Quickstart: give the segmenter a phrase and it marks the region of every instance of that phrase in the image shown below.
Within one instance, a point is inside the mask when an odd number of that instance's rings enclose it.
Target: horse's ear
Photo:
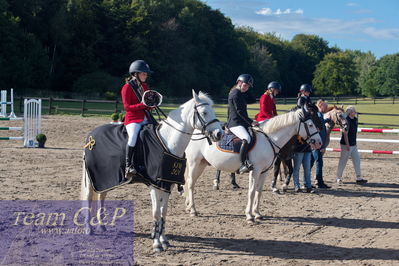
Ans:
[[[342,103],[341,108],[344,109],[344,105]]]
[[[194,101],[197,103],[201,102],[200,101],[199,97],[198,96],[194,90],[192,88],[192,93]]]

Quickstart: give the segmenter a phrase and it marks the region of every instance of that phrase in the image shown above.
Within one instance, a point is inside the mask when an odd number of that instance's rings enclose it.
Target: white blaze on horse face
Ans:
[[[320,149],[322,142],[319,132],[317,128],[314,124],[311,119],[309,119],[301,123],[299,134],[302,138],[306,139],[310,138],[310,142],[309,143],[312,149]],[[308,131],[307,131],[305,127],[306,127],[307,125]]]

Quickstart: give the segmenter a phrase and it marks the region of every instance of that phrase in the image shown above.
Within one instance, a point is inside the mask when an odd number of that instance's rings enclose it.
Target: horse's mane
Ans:
[[[209,105],[213,106],[214,104],[213,100],[212,100],[208,94],[201,91],[198,94],[199,98],[204,101],[208,103]]]
[[[266,134],[270,134],[279,131],[281,128],[293,125],[297,123],[299,121],[297,112],[301,111],[299,109],[298,111],[293,111],[280,115],[276,116],[272,118],[262,125],[263,130]]]

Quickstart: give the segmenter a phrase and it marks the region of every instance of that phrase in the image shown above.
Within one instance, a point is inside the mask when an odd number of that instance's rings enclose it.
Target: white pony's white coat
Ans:
[[[163,122],[159,132],[162,139],[171,153],[181,158],[189,142],[194,129],[201,129],[202,126],[198,119],[194,119],[194,108],[196,105],[199,114],[206,123],[217,118],[212,108],[213,102],[207,95],[201,92],[197,95],[193,90],[193,99],[180,106],[179,108],[170,112],[167,121],[171,126]],[[150,193],[152,201],[152,213],[154,222],[159,222],[162,220],[166,222],[169,194],[150,185]],[[92,200],[99,200],[100,206],[105,198],[106,193],[97,194],[92,188],[89,178],[86,171],[85,165],[83,165],[82,186],[82,199],[86,202],[86,206],[90,206]],[[165,235],[164,229],[161,234],[155,234],[153,246],[155,251],[162,251],[168,247],[169,243]],[[217,141],[222,136],[222,129],[219,121],[209,125],[206,130],[213,141]]]
[[[194,187],[197,180],[207,165],[209,164],[219,170],[227,172],[235,172],[241,165],[239,154],[235,154],[221,151],[217,149],[216,144],[209,146],[205,140],[192,140],[189,144],[186,150],[187,159],[185,192],[186,202],[186,211],[188,211],[193,215],[197,215],[194,200]],[[249,153],[249,159],[255,168],[249,173],[249,179],[248,200],[245,213],[248,221],[253,223],[254,219],[261,219],[262,217],[259,211],[259,206],[261,194],[266,176],[265,170],[272,166],[274,159],[274,150],[264,134],[257,132],[256,135],[257,141],[255,146]],[[278,147],[283,147],[293,136],[297,134],[307,139],[308,135],[305,129],[305,123],[308,125],[310,135],[317,133],[311,137],[319,147],[321,144],[321,139],[317,129],[313,122],[309,119],[302,123],[299,118],[303,116],[303,112],[300,108],[299,110],[274,117],[266,123],[261,123],[260,127],[269,137],[275,145],[275,152],[278,152]]]

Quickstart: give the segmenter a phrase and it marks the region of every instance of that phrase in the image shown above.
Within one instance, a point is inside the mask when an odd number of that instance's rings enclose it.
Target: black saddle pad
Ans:
[[[107,124],[96,128],[89,134],[86,140],[85,153],[86,168],[93,185],[93,188],[98,192],[106,191],[128,183],[125,179],[125,152],[128,136],[126,131],[124,125],[115,125]],[[140,174],[133,178],[133,182],[141,182],[149,185],[153,185],[158,188],[169,192],[172,184],[175,183],[184,184],[184,179],[185,159],[177,157],[178,163],[172,163],[172,166],[177,164],[177,168],[162,166],[162,162],[167,161],[170,165],[170,154],[165,156],[165,150],[156,135],[156,125],[148,124],[142,128],[137,140],[134,158],[134,165]],[[165,176],[167,171],[177,173],[175,179],[170,179],[162,180],[161,175]]]
[[[240,151],[241,145],[242,140],[232,133],[232,132],[228,131],[228,132],[224,134],[222,138],[216,145],[218,149],[224,152],[237,153],[241,152]],[[252,129],[251,131],[251,142],[248,149],[249,151],[252,150],[256,143],[256,134]]]

